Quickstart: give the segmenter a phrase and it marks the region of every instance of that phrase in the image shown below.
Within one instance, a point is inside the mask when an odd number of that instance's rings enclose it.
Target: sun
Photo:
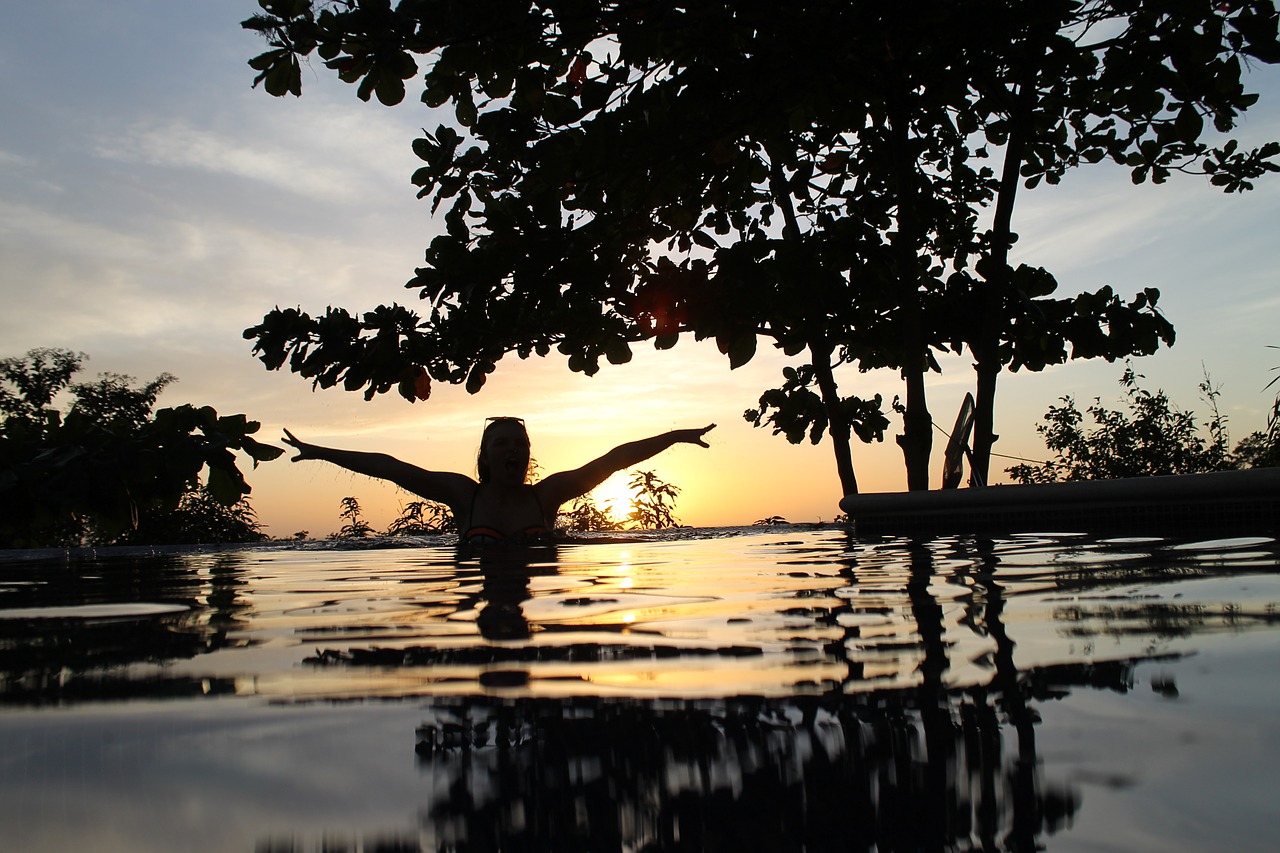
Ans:
[[[617,472],[611,476],[589,494],[598,509],[608,514],[611,519],[617,522],[625,521],[632,511],[632,493],[628,485],[629,478],[626,472]]]

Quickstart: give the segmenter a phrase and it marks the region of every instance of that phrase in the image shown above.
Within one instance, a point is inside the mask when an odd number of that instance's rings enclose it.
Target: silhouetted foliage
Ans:
[[[115,540],[115,544],[188,545],[263,541],[268,538],[257,518],[256,513],[246,496],[230,505],[223,504],[203,485],[184,491],[177,506],[171,509],[152,508],[140,514],[137,527],[126,531]]]
[[[591,493],[575,500],[569,510],[560,512],[557,518],[557,527],[570,532],[596,532],[629,529],[662,529],[679,526],[679,521],[674,515],[675,500],[680,490],[677,486],[665,482],[652,471],[637,471],[632,473],[629,485],[633,495],[626,520],[617,521],[609,512],[598,507]]]
[[[348,495],[341,500],[339,517],[347,521],[336,533],[330,535],[329,539],[366,538],[374,534],[373,527],[362,517],[362,509],[356,497]]]
[[[414,501],[402,506],[400,514],[389,526],[385,535],[390,536],[423,536],[457,532],[456,520],[448,506],[432,501]]]
[[[970,354],[977,368],[974,458],[981,482],[987,480],[996,380],[1001,370],[1038,369],[1073,358],[1122,358],[1173,343],[1173,327],[1158,313],[1154,287],[1124,300],[1109,286],[1063,299],[1049,270],[1009,263],[1018,188],[1057,183],[1069,169],[1108,160],[1128,168],[1134,182],[1163,182],[1174,172],[1198,172],[1226,191],[1241,191],[1270,170],[1280,143],[1245,152],[1233,139],[1213,145],[1257,99],[1241,87],[1244,62],[1280,60],[1273,0],[1019,3],[937,0],[900,4],[826,0],[798,5],[755,2],[457,4],[446,0],[314,2],[262,0],[263,13],[243,22],[271,45],[249,63],[270,95],[301,94],[301,60],[314,54],[363,98],[396,105],[421,72],[423,104],[453,116],[412,143],[423,164],[412,179],[445,222],[409,286],[427,302],[425,316],[394,304],[357,316],[337,307],[315,317],[294,308],[276,309],[245,334],[268,369],[285,366],[320,386],[425,399],[433,379],[479,390],[504,356],[561,353],[571,370],[594,375],[602,362],[627,363],[639,341],[669,350],[682,335],[714,340],[732,369],[752,360],[761,337],[801,363],[746,416],[793,439],[830,435],[844,493],[857,492],[850,437],[879,441],[887,424],[879,397],[840,396],[837,371],[893,369],[904,377],[902,446],[910,489],[927,489],[933,426],[924,387],[941,351]]]
[[[41,436],[61,424],[61,413],[51,405],[55,397],[70,384],[70,380],[80,369],[87,355],[66,350],[47,348],[31,349],[23,358],[7,358],[0,362],[0,408],[0,413],[4,419],[4,430],[6,434],[21,428],[24,433]]]
[[[636,471],[632,475],[629,485],[633,493],[632,510],[627,518],[634,528],[647,529],[662,529],[679,526],[679,521],[674,515],[675,499],[681,489],[660,479],[654,471]]]
[[[622,529],[624,525],[614,520],[608,512],[599,508],[592,496],[588,494],[575,499],[568,511],[563,511],[558,514],[556,526],[560,529],[575,533],[609,531]]]
[[[1280,467],[1280,438],[1273,425],[1269,431],[1256,431],[1243,438],[1235,447],[1233,455],[1240,468]],[[1275,423],[1277,413],[1274,409],[1268,419],[1270,425]]]
[[[1212,411],[1206,423],[1208,439],[1202,436],[1195,412],[1179,409],[1162,389],[1152,393],[1137,384],[1141,376],[1128,365],[1120,381],[1125,390],[1125,411],[1108,409],[1097,399],[1082,413],[1071,396],[1063,396],[1061,405],[1051,405],[1038,429],[1054,458],[1043,464],[1021,464],[1005,469],[1017,481],[1025,484],[1204,472],[1274,465],[1278,454],[1276,444],[1268,441],[1266,434],[1258,431],[1245,438],[1230,452],[1226,418],[1219,412],[1216,401],[1220,393],[1207,376],[1198,388]],[[1092,427],[1085,424],[1085,413],[1091,418]]]
[[[134,432],[142,429],[151,418],[153,408],[161,391],[177,379],[172,374],[164,373],[145,385],[137,388],[133,388],[134,377],[110,372],[100,374],[96,382],[74,384],[70,389],[75,399],[73,409],[106,428],[118,432]]]
[[[179,406],[152,411],[159,393],[175,379],[167,373],[137,388],[130,376],[105,372],[95,382],[71,384],[87,356],[60,349],[33,349],[23,357],[0,360],[0,545],[5,547],[64,546],[126,542],[146,544],[185,542],[242,541],[263,538],[247,497],[250,489],[237,465],[235,451],[246,453],[256,464],[278,457],[284,451],[251,438],[260,426],[243,415],[219,416],[212,407]],[[53,404],[62,391],[73,400],[65,414]]]
[[[366,538],[379,535],[390,536],[431,536],[457,532],[457,523],[451,511],[446,505],[431,501],[412,501],[401,506],[399,515],[392,521],[385,532],[380,535],[363,516],[363,510],[356,497],[348,496],[341,499],[339,517],[345,520],[345,524],[335,533],[330,534],[329,539]],[[306,531],[302,531],[296,538],[305,538]]]

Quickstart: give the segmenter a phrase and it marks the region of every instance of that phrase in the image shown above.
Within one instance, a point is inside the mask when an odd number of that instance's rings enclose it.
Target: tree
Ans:
[[[172,374],[164,373],[139,388],[133,388],[134,377],[107,372],[100,374],[96,382],[74,384],[70,388],[75,400],[73,410],[108,429],[122,433],[135,432],[142,429],[150,419],[155,404],[161,391],[177,379]]]
[[[330,536],[331,539],[360,538],[366,538],[374,534],[373,527],[362,517],[362,510],[356,497],[348,496],[341,500],[340,518],[345,519],[347,523],[342,526],[338,531]]]
[[[676,486],[660,479],[654,471],[636,471],[632,475],[629,485],[633,493],[632,510],[628,517],[634,528],[649,529],[663,529],[679,526],[679,521],[674,515],[674,503],[680,489]]]
[[[244,333],[267,368],[289,367],[316,385],[426,399],[432,380],[461,383],[476,393],[504,355],[564,354],[570,369],[593,375],[602,362],[625,363],[639,341],[670,350],[682,336],[714,340],[734,369],[752,359],[761,337],[800,362],[745,417],[794,441],[830,438],[844,493],[858,491],[850,442],[881,440],[888,423],[880,397],[841,396],[837,371],[896,369],[903,379],[901,444],[910,488],[927,488],[932,432],[925,382],[941,351],[969,352],[978,371],[974,466],[985,475],[993,433],[995,383],[1001,370],[1037,369],[1075,357],[1121,358],[1173,342],[1173,327],[1158,313],[1155,287],[1124,301],[1109,287],[1063,299],[1049,271],[1008,261],[1018,185],[1057,182],[1067,169],[1109,158],[1131,168],[1135,183],[1199,169],[1226,190],[1242,190],[1267,170],[1280,145],[1243,152],[1233,140],[1211,148],[1204,118],[1223,133],[1255,99],[1240,86],[1242,59],[1280,59],[1275,7],[1267,0],[1067,0],[877,3],[828,0],[785,7],[759,2],[486,2],[351,0],[317,6],[305,0],[260,0],[265,13],[243,23],[266,36],[272,48],[250,61],[269,94],[301,94],[300,59],[315,54],[363,99],[398,104],[427,56],[422,101],[429,107],[452,106],[452,119],[413,143],[424,164],[412,177],[447,226],[408,285],[428,303],[425,317],[396,304],[356,317],[336,307],[315,318],[297,309],[277,309]]]
[[[55,397],[70,384],[71,378],[79,371],[86,356],[82,353],[50,348],[31,349],[23,358],[10,357],[0,361],[0,403],[0,414],[4,419],[5,434],[21,429],[26,434],[43,436],[61,424],[61,413],[52,405]]]
[[[569,510],[560,512],[557,519],[557,528],[577,533],[620,530],[623,525],[612,518],[608,513],[597,506],[593,497],[589,494],[575,499]]]
[[[261,538],[256,519],[245,499],[251,490],[237,464],[236,451],[246,453],[255,465],[282,455],[282,450],[251,438],[260,426],[243,415],[221,416],[211,407],[182,406],[153,410],[158,394],[175,379],[167,373],[138,388],[131,377],[112,373],[102,374],[96,382],[72,384],[86,357],[66,350],[33,349],[25,357],[0,360],[0,545],[11,547],[94,544],[175,542],[175,537],[191,535],[194,541],[228,541],[213,537],[228,536],[237,541]],[[63,391],[73,400],[65,414],[53,404]]]
[[[447,505],[431,501],[413,501],[402,506],[400,514],[389,526],[385,535],[390,536],[410,535],[415,536],[438,535],[444,533],[457,532],[456,520]]]
[[[1104,357],[1109,360],[1153,352],[1160,342],[1173,344],[1173,328],[1154,311],[1159,291],[1149,287],[1127,305],[1117,300],[1109,288],[1078,298],[1070,311],[1021,310],[1017,304],[1057,286],[1047,271],[1009,265],[1008,251],[1016,239],[1011,220],[1019,185],[1057,184],[1067,170],[1109,159],[1130,169],[1133,183],[1163,183],[1174,171],[1207,174],[1212,184],[1230,192],[1250,189],[1251,181],[1278,167],[1271,161],[1280,150],[1274,141],[1246,153],[1231,139],[1215,147],[1207,141],[1212,132],[1229,133],[1242,112],[1258,99],[1241,85],[1242,64],[1252,59],[1272,64],[1280,59],[1276,9],[1273,2],[1072,2],[1024,3],[1025,15],[985,20],[996,43],[1010,38],[1001,73],[975,87],[986,139],[1005,149],[994,205],[993,227],[983,235],[981,258],[974,267],[982,282],[961,275],[961,285],[972,287],[973,333],[966,338],[978,374],[973,456],[975,470],[985,482],[994,435],[992,419],[996,378],[1003,367],[1036,369],[1065,360],[1062,341],[1072,344],[1071,357]]]
[[[1236,445],[1233,455],[1240,468],[1280,467],[1280,438],[1275,427],[1277,411],[1274,407],[1268,418],[1268,429],[1264,431],[1260,430],[1249,434]]]
[[[1225,417],[1218,410],[1216,403],[1219,391],[1206,376],[1199,388],[1212,413],[1206,421],[1208,439],[1202,436],[1195,412],[1176,407],[1162,389],[1153,393],[1139,386],[1140,376],[1128,365],[1119,381],[1125,390],[1125,411],[1106,408],[1097,397],[1082,414],[1071,396],[1061,397],[1062,405],[1051,405],[1037,429],[1054,458],[1043,464],[1022,464],[1006,469],[1013,478],[1023,484],[1196,473],[1273,465],[1279,462],[1276,443],[1268,443],[1265,432],[1254,432],[1230,451]],[[1085,413],[1093,423],[1086,426]]]
[[[137,527],[126,530],[115,540],[115,544],[179,545],[254,542],[267,539],[255,511],[246,496],[229,505],[223,503],[204,485],[198,485],[183,492],[176,507],[171,509],[153,505],[140,514]]]

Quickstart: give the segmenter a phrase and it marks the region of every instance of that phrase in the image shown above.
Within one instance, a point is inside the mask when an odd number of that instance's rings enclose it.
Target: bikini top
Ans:
[[[532,525],[510,534],[505,534],[495,528],[483,525],[473,525],[462,535],[461,540],[469,544],[495,544],[500,543],[517,544],[528,544],[549,541],[553,532],[544,525]],[[530,493],[538,510],[539,517],[546,517],[536,491],[530,487]],[[474,518],[474,511],[480,488],[478,486],[473,495],[469,517]]]

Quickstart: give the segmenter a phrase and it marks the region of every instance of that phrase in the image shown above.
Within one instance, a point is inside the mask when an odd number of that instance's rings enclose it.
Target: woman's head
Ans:
[[[488,418],[484,429],[477,457],[477,471],[479,482],[484,483],[496,480],[518,483],[527,482],[530,465],[530,443],[523,420],[513,417]]]

